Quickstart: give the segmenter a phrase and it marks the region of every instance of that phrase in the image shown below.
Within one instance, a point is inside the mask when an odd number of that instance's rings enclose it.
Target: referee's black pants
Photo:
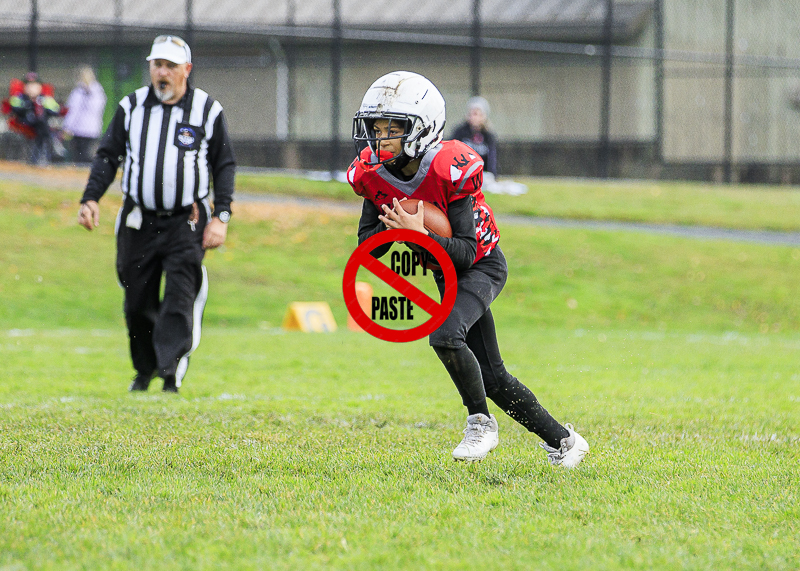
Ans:
[[[128,199],[121,211],[117,226],[117,270],[119,281],[125,292],[124,308],[130,343],[130,350],[134,368],[139,375],[167,377],[173,374],[179,387],[188,367],[189,357],[199,343],[203,311],[207,297],[207,280],[202,261],[205,253],[202,244],[203,231],[208,220],[208,212],[204,204],[200,204],[200,217],[194,228],[188,223],[192,211],[180,211],[168,216],[142,212],[141,229],[127,227],[126,222],[134,206]],[[164,280],[163,299],[161,295],[162,276]]]

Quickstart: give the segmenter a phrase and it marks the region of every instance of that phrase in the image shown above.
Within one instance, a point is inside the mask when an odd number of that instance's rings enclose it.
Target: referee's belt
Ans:
[[[141,209],[141,211],[144,216],[148,216],[160,218],[166,218],[178,215],[187,214],[191,213],[192,209],[192,206],[188,206],[180,209],[170,210],[151,210]]]

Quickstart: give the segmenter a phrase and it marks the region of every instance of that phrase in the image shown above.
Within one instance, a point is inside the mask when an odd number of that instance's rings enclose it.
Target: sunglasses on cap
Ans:
[[[166,59],[177,64],[191,63],[191,51],[186,41],[177,36],[168,34],[158,36],[154,39],[150,55],[146,58],[149,62],[155,59]]]
[[[164,43],[169,41],[178,46],[182,48],[186,48],[187,46],[186,42],[181,38],[176,36],[168,35],[161,35],[154,38],[153,44]]]

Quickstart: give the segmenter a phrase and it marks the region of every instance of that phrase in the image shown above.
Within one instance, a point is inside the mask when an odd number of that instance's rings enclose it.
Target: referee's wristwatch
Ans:
[[[217,216],[218,219],[222,222],[227,224],[229,221],[231,216],[230,212],[226,211],[221,211]]]

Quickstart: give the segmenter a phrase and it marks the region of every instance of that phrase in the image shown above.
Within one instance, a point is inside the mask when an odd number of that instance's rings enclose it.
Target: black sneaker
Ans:
[[[129,387],[129,392],[146,391],[148,390],[151,378],[151,376],[140,374],[136,374],[138,375],[134,378]]]
[[[165,392],[178,393],[178,388],[176,384],[176,379],[174,375],[169,375],[164,378],[164,382],[162,391]]]

